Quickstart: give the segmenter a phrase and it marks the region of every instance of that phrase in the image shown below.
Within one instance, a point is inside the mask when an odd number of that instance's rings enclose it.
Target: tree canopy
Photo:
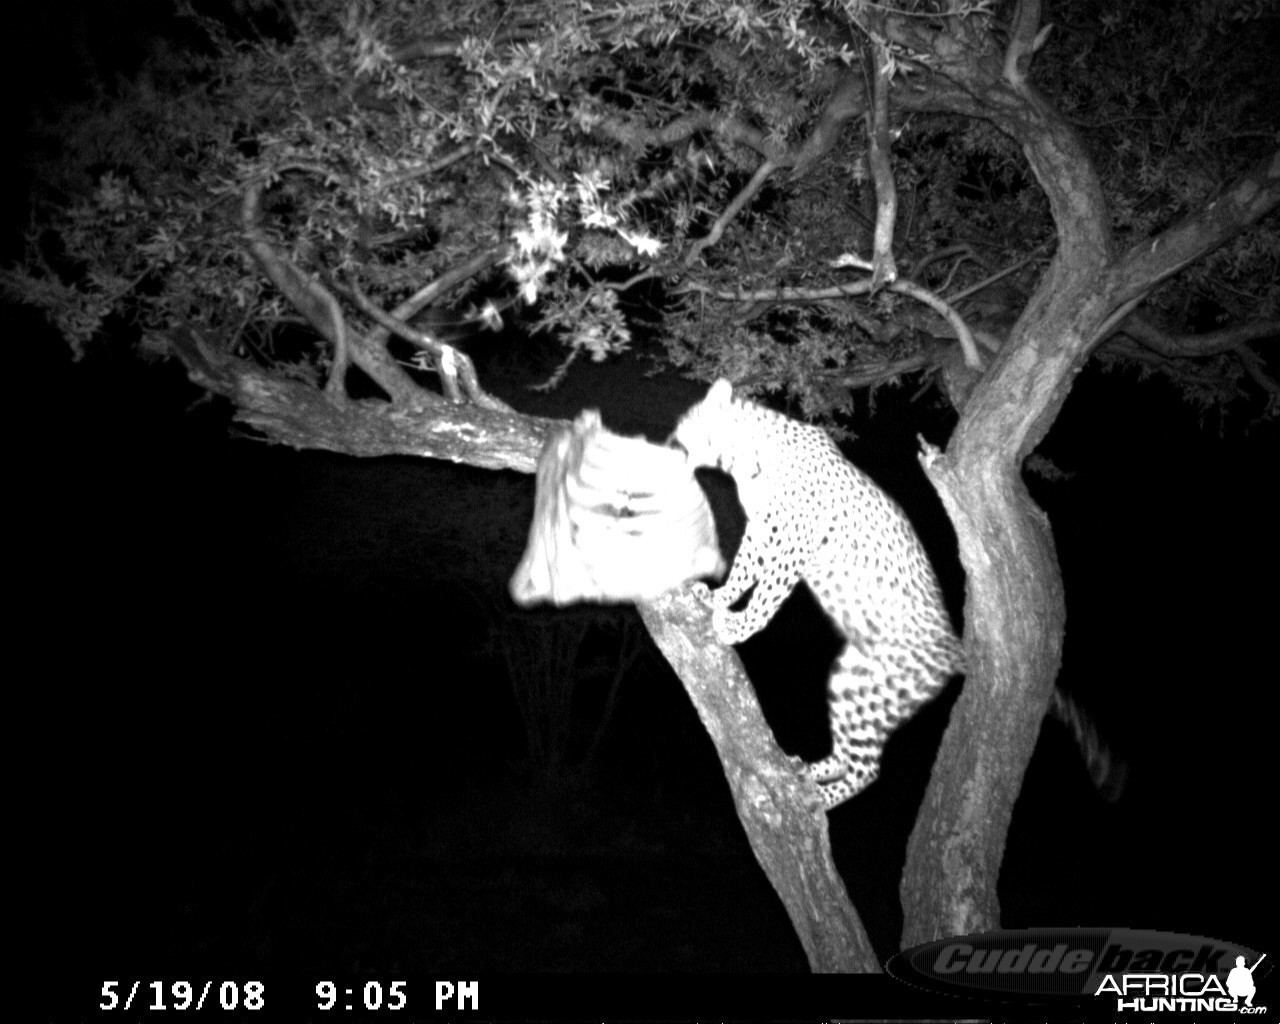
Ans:
[[[240,4],[240,19],[217,19],[189,6],[140,71],[61,108],[35,133],[36,242],[10,288],[44,307],[79,351],[115,316],[131,323],[145,352],[172,353],[175,330],[301,380],[330,381],[332,365],[349,359],[398,400],[433,378],[371,355],[389,334],[371,307],[411,320],[427,306],[449,306],[457,327],[481,330],[507,321],[558,334],[571,356],[601,358],[625,348],[636,330],[655,330],[671,364],[706,380],[722,374],[753,390],[790,390],[808,414],[825,417],[850,403],[850,389],[945,365],[956,332],[910,285],[967,312],[981,346],[998,347],[1055,250],[1053,211],[1005,126],[964,107],[946,74],[941,38],[1000,72],[1013,8],[986,2],[893,8],[856,4],[446,4]],[[1125,7],[1082,2],[1051,9],[1036,64],[1036,85],[1056,100],[1064,123],[1081,134],[1107,205],[1106,243],[1117,252],[1155,235],[1211,201],[1273,146],[1262,4],[1176,3]],[[1274,410],[1275,391],[1264,360],[1249,343],[1276,326],[1277,237],[1271,220],[1159,285],[1102,356],[1171,376],[1202,406],[1251,399],[1247,414]],[[877,78],[865,40],[880,39],[897,208],[891,243],[904,285],[873,290],[858,261],[871,258],[877,221],[876,176],[864,124]],[[429,369],[440,351],[419,338],[410,362]]]

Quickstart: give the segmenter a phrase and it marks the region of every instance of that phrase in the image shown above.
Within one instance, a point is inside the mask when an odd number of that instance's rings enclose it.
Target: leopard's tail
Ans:
[[[1127,781],[1128,765],[1123,759],[1117,757],[1100,734],[1094,721],[1069,694],[1055,687],[1049,713],[1064,723],[1073,735],[1081,752],[1085,767],[1097,791],[1109,804],[1118,801],[1123,793]]]

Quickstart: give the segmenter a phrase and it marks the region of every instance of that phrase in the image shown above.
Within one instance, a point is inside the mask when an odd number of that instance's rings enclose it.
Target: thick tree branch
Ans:
[[[719,755],[751,849],[782,901],[814,972],[875,972],[880,964],[833,863],[826,815],[809,811],[805,789],[808,785],[773,737],[736,652],[714,641],[710,626],[710,607],[687,587],[637,607],[658,648],[678,673]],[[806,869],[797,870],[801,856]]]
[[[440,459],[490,469],[511,469],[532,474],[547,434],[563,422],[489,410],[473,405],[452,405],[440,402],[421,415],[406,415],[406,409],[378,400],[349,401],[337,406],[309,383],[283,377],[221,352],[189,328],[172,333],[172,342],[193,383],[232,401],[236,420],[260,431],[272,440],[300,449],[315,448],[357,456],[406,455]]]
[[[1117,307],[1130,300],[1147,294],[1153,287],[1226,242],[1276,208],[1280,201],[1280,150],[1256,164],[1217,199],[1153,239],[1144,241],[1132,247],[1118,259],[1109,277],[1109,297]]]
[[[951,934],[998,927],[1000,911],[996,888],[1012,813],[1061,662],[1065,605],[1053,536],[1027,493],[1021,465],[1055,418],[1087,349],[1084,333],[1112,312],[1095,301],[1113,253],[1104,194],[1087,152],[1072,129],[1024,78],[1007,79],[1003,56],[988,35],[945,21],[943,26],[893,15],[884,19],[889,38],[923,55],[921,71],[893,97],[900,108],[966,114],[990,121],[1017,141],[1046,194],[1058,233],[1058,250],[1008,340],[982,376],[960,391],[963,414],[945,455],[925,455],[925,468],[955,526],[967,578],[966,625],[969,671],[910,842],[900,892],[905,913],[904,946]]]
[[[1200,334],[1183,334],[1168,332],[1140,314],[1133,313],[1120,323],[1117,332],[1128,336],[1146,348],[1165,358],[1174,359],[1201,358],[1243,348],[1248,342],[1260,340],[1280,340],[1280,321],[1266,320],[1238,325]]]
[[[1280,321],[1261,321],[1197,335],[1170,333],[1135,312],[1124,319],[1102,348],[1106,356],[1141,364],[1179,384],[1205,392],[1216,392],[1231,398],[1243,395],[1238,381],[1240,368],[1268,398],[1273,405],[1280,405],[1280,385],[1250,345],[1250,341],[1280,338]]]

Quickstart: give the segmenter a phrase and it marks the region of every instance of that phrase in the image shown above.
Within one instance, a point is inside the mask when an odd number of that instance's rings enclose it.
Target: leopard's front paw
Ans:
[[[713,610],[712,621],[713,630],[718,641],[728,646],[739,643],[750,635],[741,629],[741,615],[726,608],[717,607]]]
[[[813,778],[810,763],[795,755],[787,755],[787,761],[801,782],[804,803],[807,809],[816,814],[824,812],[826,808],[826,800],[821,783]]]
[[[689,584],[690,592],[699,600],[705,603],[710,603],[712,600],[712,593],[708,585],[700,580],[695,580]]]

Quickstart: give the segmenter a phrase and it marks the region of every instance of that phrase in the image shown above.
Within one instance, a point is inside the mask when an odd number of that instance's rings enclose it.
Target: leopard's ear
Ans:
[[[723,378],[718,378],[711,387],[705,400],[710,404],[715,405],[727,405],[732,397],[732,386],[729,381]]]

